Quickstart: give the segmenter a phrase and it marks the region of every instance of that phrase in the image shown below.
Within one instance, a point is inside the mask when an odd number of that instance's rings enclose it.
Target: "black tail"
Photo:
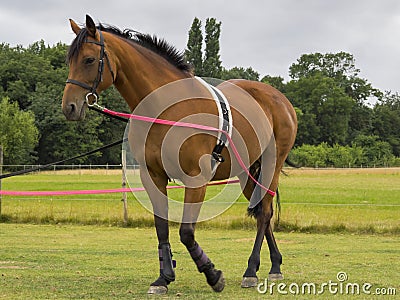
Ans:
[[[262,201],[260,201],[255,207],[250,209],[249,207],[247,210],[248,216],[256,218],[262,213]],[[277,189],[276,192],[276,202],[275,211],[277,218],[276,220],[276,224],[279,225],[281,209],[281,205],[280,198],[279,189]]]
[[[255,207],[251,208],[250,209],[248,206],[247,211],[249,217],[254,217],[256,219],[262,212],[262,201],[260,201]]]
[[[262,211],[262,201],[260,201],[255,207],[247,209],[248,216],[256,218]],[[277,220],[277,224],[279,224],[281,209],[280,197],[279,193],[279,189],[277,187],[276,194],[276,208]],[[289,160],[289,158],[286,158],[285,163],[289,166],[295,168],[300,168],[302,167],[298,165]],[[282,170],[281,172],[285,175],[288,175]],[[257,179],[259,172],[258,174],[259,169],[257,172]]]
[[[296,168],[300,168],[303,166],[299,165],[298,165],[294,163],[287,157],[285,161],[286,164],[291,167]]]

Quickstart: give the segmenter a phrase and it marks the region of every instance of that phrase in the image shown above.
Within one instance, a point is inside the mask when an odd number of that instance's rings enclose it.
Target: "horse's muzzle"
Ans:
[[[84,119],[85,118],[86,110],[86,105],[83,103],[80,105],[76,103],[68,103],[64,104],[63,102],[62,109],[63,113],[68,121],[80,121]]]

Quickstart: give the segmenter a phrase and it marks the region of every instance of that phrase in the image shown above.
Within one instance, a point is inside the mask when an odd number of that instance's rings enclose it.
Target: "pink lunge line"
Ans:
[[[127,192],[138,192],[146,190],[142,187],[137,188],[122,188],[114,189],[92,190],[83,190],[61,191],[14,191],[0,190],[0,195],[23,196],[46,196],[69,195],[73,195],[96,194],[116,193]],[[238,183],[240,180],[228,180],[224,181],[213,182],[209,183],[208,186]],[[176,189],[185,188],[185,186],[176,185],[174,186],[167,186],[167,189]]]
[[[226,135],[231,147],[234,154],[238,162],[241,167],[252,181],[261,188],[265,190],[268,194],[274,197],[276,193],[263,185],[251,175],[248,169],[242,159],[230,136],[226,131],[209,126],[199,124],[195,124],[183,122],[160,119],[155,118],[151,117],[141,116],[132,114],[117,112],[110,110],[106,108],[102,108],[105,113],[112,115],[128,118],[136,120],[164,125],[183,127],[190,128],[198,129],[207,131],[220,132]]]

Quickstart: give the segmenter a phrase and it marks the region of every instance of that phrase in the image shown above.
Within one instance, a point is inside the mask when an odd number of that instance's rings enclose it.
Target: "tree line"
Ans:
[[[272,85],[285,94],[295,107],[299,122],[299,127],[295,147],[291,153],[292,159],[303,165],[314,166],[385,166],[400,165],[400,96],[398,92],[381,91],[373,87],[367,80],[360,77],[353,55],[345,52],[304,54],[289,67],[290,80],[286,82],[280,77],[267,75],[261,78],[259,73],[250,67],[236,67],[229,69],[224,68],[221,61],[219,41],[221,30],[221,23],[214,18],[208,18],[205,23],[204,36],[201,20],[195,18],[189,31],[187,47],[184,53],[187,59],[194,67],[194,71],[197,76],[210,77],[222,79],[240,78],[261,81]],[[0,44],[0,143],[3,147],[4,155],[4,164],[44,164],[54,161],[61,160],[112,142],[122,138],[125,127],[124,123],[90,111],[85,122],[67,122],[60,108],[62,95],[69,68],[65,61],[68,46],[62,43],[50,46],[42,40],[25,47],[20,46],[12,47],[6,43]],[[78,159],[75,163],[110,164],[120,164],[120,147],[115,147],[85,158]],[[125,102],[114,88],[109,88],[101,97],[102,104],[114,110],[129,112]]]
[[[345,52],[331,53],[318,53],[304,54],[289,67],[290,80],[285,83],[283,77],[267,75],[261,78],[259,73],[251,68],[236,67],[229,69],[223,68],[219,53],[219,39],[221,31],[221,22],[217,22],[215,18],[206,19],[204,42],[202,32],[202,23],[199,19],[195,18],[189,31],[189,36],[186,54],[187,59],[194,65],[196,76],[211,76],[223,79],[240,78],[252,80],[259,80],[273,86],[282,92],[292,102],[297,114],[299,126],[295,146],[291,153],[293,160],[304,166],[335,166],[339,167],[358,166],[387,166],[400,165],[400,97],[399,92],[381,91],[373,87],[371,83],[359,76],[361,70],[356,67],[354,55]]]

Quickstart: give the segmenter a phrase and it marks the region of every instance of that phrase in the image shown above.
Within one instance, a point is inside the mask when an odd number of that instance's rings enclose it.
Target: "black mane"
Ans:
[[[122,31],[118,28],[114,26],[99,24],[96,28],[104,32],[108,32],[144,47],[152,51],[161,56],[180,70],[187,72],[192,72],[192,67],[186,60],[183,52],[179,51],[173,46],[163,39],[159,39],[156,35],[145,34],[129,29]],[[82,45],[86,40],[88,33],[86,28],[84,27],[75,38],[69,48],[67,55],[67,61],[70,62],[79,52]]]

